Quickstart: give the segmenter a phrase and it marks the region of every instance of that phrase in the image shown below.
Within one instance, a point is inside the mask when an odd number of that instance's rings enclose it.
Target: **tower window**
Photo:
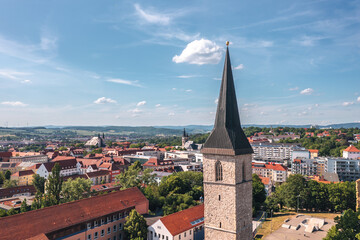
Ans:
[[[221,200],[221,196],[219,194],[219,202]]]
[[[246,180],[245,171],[245,161],[242,166],[242,176],[244,182]]]
[[[215,164],[215,175],[216,173],[215,180],[218,181],[222,181],[223,179],[223,175],[221,162],[219,161],[218,160]]]
[[[220,221],[219,228],[221,228],[221,223]]]

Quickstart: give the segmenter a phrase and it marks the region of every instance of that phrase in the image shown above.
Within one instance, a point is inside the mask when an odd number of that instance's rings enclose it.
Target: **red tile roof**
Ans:
[[[320,151],[316,149],[309,149],[307,150],[311,153],[318,153]]]
[[[135,207],[140,204],[148,203],[148,201],[138,188],[132,188],[115,192],[104,195],[97,196],[58,205],[36,210],[1,218],[0,221],[0,230],[1,228],[0,240],[21,240],[36,236],[43,233],[45,234],[66,228],[71,226],[89,221],[93,219],[112,214],[116,212]]]
[[[20,177],[22,176],[33,175],[34,173],[34,171],[32,170],[22,170],[24,171],[19,171],[11,175],[14,176]]]
[[[349,152],[360,152],[360,150],[355,147],[356,146],[350,145],[349,147],[344,150],[344,151]]]
[[[35,194],[36,192],[36,190],[34,186],[32,185],[28,185],[30,186],[21,186],[10,188],[0,189],[0,199],[4,198],[8,198],[13,196],[14,194],[25,193],[30,192],[28,193]]]
[[[53,162],[43,163],[48,172],[51,172],[52,169],[57,162],[60,166],[61,170],[72,168],[76,168],[77,161],[76,161],[75,158],[67,160],[62,160],[55,162]]]
[[[172,235],[175,236],[181,233],[204,223],[204,221],[202,221],[196,224],[192,225],[191,222],[204,218],[204,205],[203,204],[196,206],[167,216],[166,216],[160,219],[160,220],[165,226]]]
[[[268,185],[270,182],[270,178],[268,177],[263,177],[259,176],[261,180],[264,185]]]
[[[70,160],[75,159],[75,157],[69,156],[59,156],[55,157],[52,161],[53,162],[66,160]]]
[[[98,170],[100,171],[89,172],[85,174],[90,178],[102,176],[110,175],[110,172],[107,170]]]

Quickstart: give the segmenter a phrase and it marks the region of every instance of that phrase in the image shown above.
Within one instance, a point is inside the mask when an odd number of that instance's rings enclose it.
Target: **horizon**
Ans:
[[[307,1],[293,3],[284,0],[274,3],[263,0],[255,2],[250,1],[227,4],[214,1],[193,1],[189,3],[161,1],[157,2],[139,1],[106,2],[80,1],[17,2],[6,0],[1,2],[0,15],[0,78],[2,93],[0,97],[0,126],[12,127],[57,125],[66,126],[120,126],[213,125],[224,61],[225,42],[230,41],[229,49],[241,121],[243,125],[324,125],[360,122],[360,65],[358,60],[360,56],[360,3],[356,1]]]

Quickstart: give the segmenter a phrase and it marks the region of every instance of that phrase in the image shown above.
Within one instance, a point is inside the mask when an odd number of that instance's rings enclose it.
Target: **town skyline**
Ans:
[[[194,1],[184,6],[179,3],[135,1],[108,3],[62,2],[35,3],[20,3],[4,1],[0,10],[0,81],[3,94],[0,98],[0,126],[33,126],[56,125],[70,126],[93,125],[137,126],[190,125],[211,125],[214,120],[225,50],[225,41],[229,40],[235,85],[242,124],[294,125],[311,124],[325,125],[360,121],[359,48],[360,5],[358,1],[305,1],[301,3],[289,3],[281,0],[277,4],[264,2],[226,3]]]

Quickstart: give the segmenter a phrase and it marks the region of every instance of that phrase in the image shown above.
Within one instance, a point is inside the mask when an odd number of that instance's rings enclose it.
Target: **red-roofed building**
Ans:
[[[37,170],[36,173],[43,177],[47,179],[52,170],[52,169],[56,163],[60,164],[60,175],[63,176],[67,176],[79,174],[81,173],[81,163],[77,162],[75,158],[72,159],[56,161],[56,162],[50,162],[41,164]]]
[[[0,221],[0,230],[1,228],[0,240],[49,239],[67,239],[71,240],[106,239],[124,239],[123,227],[125,222],[125,218],[132,209],[136,209],[141,214],[148,214],[149,202],[137,187],[124,190],[62,204],[1,218]]]
[[[259,176],[261,180],[265,187],[265,190],[268,197],[271,193],[272,192],[273,184],[270,179],[269,177],[265,177]]]
[[[318,157],[319,150],[315,149],[308,149],[308,150],[310,153],[310,158],[313,159]]]
[[[252,163],[252,172],[260,176],[267,177],[269,177],[272,182],[285,182],[287,179],[287,168],[281,165],[282,164],[268,163]]]
[[[176,213],[163,217],[150,226],[148,228],[148,240],[167,240],[182,239],[186,240],[193,239],[204,239],[204,205],[203,204],[196,206]]]
[[[54,162],[66,160],[71,160],[76,158],[72,156],[57,156],[51,161]]]
[[[11,180],[16,180],[18,185],[18,186],[22,186],[31,185],[33,180],[34,171],[32,170],[22,170],[24,171],[19,171],[11,175]]]
[[[356,159],[360,158],[360,150],[355,147],[356,146],[350,145],[349,147],[344,150],[343,151],[343,157],[349,159]]]
[[[173,169],[174,167],[174,162],[171,160],[159,160],[155,157],[151,157],[147,162],[143,164],[143,168],[145,169],[149,168],[157,171],[165,169]]]

